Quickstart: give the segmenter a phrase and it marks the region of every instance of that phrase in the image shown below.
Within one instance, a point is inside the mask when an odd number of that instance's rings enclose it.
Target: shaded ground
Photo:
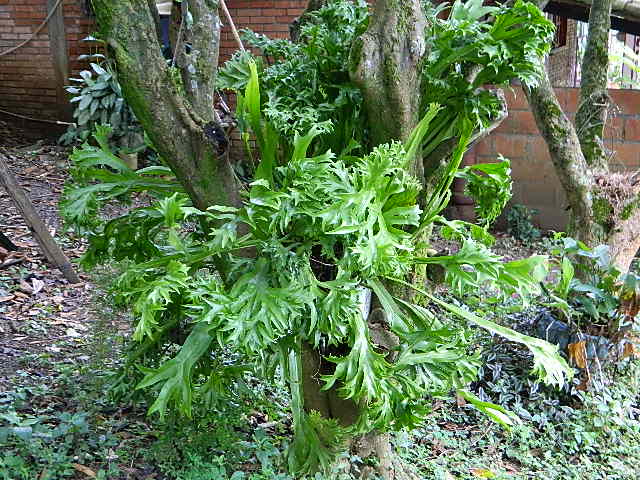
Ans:
[[[33,395],[21,411],[33,420],[41,419],[33,425],[41,426],[43,431],[66,426],[68,421],[72,428],[80,428],[73,422],[86,420],[84,416],[60,419],[58,412],[78,411],[80,407],[77,396],[82,399],[83,394],[74,383],[81,368],[95,362],[100,355],[105,359],[112,357],[112,353],[96,351],[110,346],[96,338],[96,333],[108,329],[112,338],[117,327],[104,324],[105,315],[96,316],[95,287],[84,273],[79,272],[82,283],[72,285],[64,279],[61,273],[49,265],[12,200],[4,190],[0,189],[0,230],[20,249],[16,253],[0,249],[0,392],[9,396],[4,397],[0,394],[0,404],[16,400],[10,394],[23,395],[30,391]],[[82,244],[64,234],[58,211],[58,203],[64,184],[68,167],[68,150],[58,146],[51,140],[35,140],[5,122],[0,122],[0,152],[6,159],[19,185],[25,190],[53,237],[72,261],[82,254]],[[77,478],[90,478],[82,464],[78,463],[70,472],[56,471],[51,478],[71,477],[75,474]],[[37,480],[48,478],[47,468],[43,467]],[[0,478],[7,467],[0,457]],[[69,445],[70,449],[82,451],[83,447]],[[46,452],[46,444],[41,446]]]
[[[0,252],[0,352],[3,358],[0,364],[0,390],[11,373],[16,371],[21,360],[30,353],[49,352],[53,358],[76,355],[83,342],[83,335],[88,329],[87,299],[91,286],[87,284],[69,285],[59,272],[48,265],[17,209],[6,192],[0,190],[0,230],[21,249],[17,252]],[[18,182],[26,191],[54,237],[72,260],[81,254],[80,245],[60,235],[62,229],[57,211],[57,204],[65,179],[67,151],[56,146],[24,139],[20,142],[28,145],[11,145],[0,147],[0,151],[6,158]]]
[[[290,421],[283,392],[250,379],[252,391],[206,416],[183,422],[160,423],[145,416],[144,403],[111,402],[107,397],[106,376],[114,372],[129,325],[121,312],[115,312],[89,277],[81,273],[82,284],[70,285],[46,262],[8,195],[0,190],[0,229],[20,247],[20,252],[0,254],[0,466],[0,480],[45,480],[72,479],[149,480],[294,480],[282,473],[286,461],[282,455],[290,434]],[[537,427],[527,425],[507,435],[489,421],[453,399],[437,400],[424,426],[414,432],[399,434],[396,446],[403,456],[423,471],[426,479],[498,478],[503,479],[638,479],[634,466],[640,456],[640,442],[628,432],[640,432],[634,418],[620,417],[625,408],[639,410],[637,399],[629,398],[629,406],[621,403],[632,390],[611,391],[600,415],[568,408],[556,409],[553,403],[533,390],[525,374],[531,365],[528,357],[514,364],[512,346],[497,346],[486,355],[487,391],[497,403],[521,402],[537,416],[532,421]],[[82,243],[62,233],[57,204],[66,178],[68,152],[52,143],[35,141],[0,121],[0,153],[7,157],[11,168],[65,253],[74,260],[82,254]],[[494,250],[511,260],[541,251],[540,245],[525,245],[500,234]],[[33,435],[11,445],[20,455],[3,455],[3,423],[8,421],[20,435]],[[567,419],[561,426],[545,425],[545,418],[562,413]],[[436,246],[443,251],[450,247],[443,241]],[[21,466],[23,458],[32,458],[32,464]],[[604,424],[610,418],[616,422]]]

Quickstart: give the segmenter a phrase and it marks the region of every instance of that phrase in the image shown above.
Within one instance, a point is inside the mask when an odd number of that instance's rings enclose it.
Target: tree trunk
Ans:
[[[603,136],[610,101],[607,90],[608,52],[608,37],[610,26],[611,0],[594,0],[590,14],[588,40],[582,67],[583,74],[580,101],[574,126],[562,111],[546,72],[538,86],[525,92],[539,129],[547,144],[553,164],[566,194],[570,209],[570,220],[567,230],[570,235],[592,247],[602,244],[609,244],[613,263],[623,272],[627,271],[640,245],[640,189],[634,175],[610,173],[608,162],[611,155],[604,147]]]
[[[163,57],[155,25],[155,4],[146,0],[94,0],[93,4],[101,31],[116,60],[119,81],[126,99],[159,153],[170,166],[198,208],[204,209],[215,204],[233,205],[238,203],[238,185],[226,155],[226,140],[214,118],[213,101],[215,77],[217,65],[220,24],[217,13],[217,3],[212,0],[189,0],[188,4],[193,20],[191,27],[193,43],[190,54],[186,54],[183,79],[185,95],[181,94],[172,74]]]
[[[591,7],[589,21],[587,44],[582,63],[582,74],[579,106],[576,113],[575,122],[577,132],[583,154],[587,163],[592,170],[604,173],[608,172],[608,156],[603,143],[603,136],[610,100],[607,89],[608,83],[609,45],[608,41],[610,28],[611,0],[596,0]]]
[[[357,420],[362,407],[350,400],[345,400],[340,397],[335,387],[327,391],[322,390],[321,374],[330,372],[322,369],[330,368],[327,364],[323,364],[321,355],[309,345],[303,345],[302,356],[302,369],[304,404],[307,411],[315,410],[327,418],[337,419],[343,427],[348,427],[354,424]],[[376,472],[383,480],[418,480],[417,476],[399,459],[393,450],[391,443],[391,436],[387,433],[372,432],[348,438],[346,446],[351,454],[356,456],[363,460],[373,457],[378,465]],[[341,473],[347,473],[360,479],[365,480],[372,477],[375,472],[370,467],[355,465],[341,459],[334,469]]]
[[[353,81],[362,91],[369,132],[369,142],[372,147],[395,140],[405,141],[419,121],[422,96],[420,67],[428,51],[425,35],[427,22],[420,0],[410,0],[403,2],[395,0],[377,0],[367,31],[352,46],[350,74]],[[377,459],[377,473],[385,480],[407,480],[415,478],[402,464],[393,451],[388,433],[371,432],[350,440],[350,448],[352,453],[363,459],[373,456]],[[346,405],[334,395],[329,395],[332,414],[344,421],[353,422],[357,417],[358,405]],[[415,158],[410,171],[424,184],[424,174],[422,158]],[[370,471],[363,469],[360,478],[369,478]],[[369,324],[376,313],[375,307],[369,318]]]
[[[569,233],[587,244],[591,244],[603,241],[606,237],[604,227],[596,223],[593,211],[593,181],[592,176],[581,149],[579,140],[575,128],[563,112],[550,83],[548,75],[545,71],[539,85],[535,88],[525,91],[539,129],[547,144],[551,158],[565,193],[571,209],[571,221],[568,229]]]
[[[362,89],[372,147],[393,140],[405,141],[419,120],[422,95],[420,66],[428,52],[424,34],[427,24],[420,0],[409,0],[402,2],[395,0],[377,0],[368,30],[354,44],[351,54],[351,79]],[[412,171],[419,178],[423,177],[422,164],[416,159]]]
[[[609,237],[608,242],[611,248],[611,255],[619,270],[623,272],[627,272],[640,247],[640,208],[636,207],[634,213],[624,222],[622,226],[614,231]]]

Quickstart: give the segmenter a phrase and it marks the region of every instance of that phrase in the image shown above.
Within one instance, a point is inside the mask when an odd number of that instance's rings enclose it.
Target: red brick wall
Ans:
[[[265,34],[272,38],[289,38],[289,25],[305,10],[308,0],[227,0],[227,5],[237,30],[247,28],[259,33]],[[238,48],[225,17],[221,14],[221,19],[223,23],[223,28],[221,34],[220,62],[226,61]]]
[[[0,109],[44,119],[59,119],[60,111],[57,104],[56,81],[53,65],[47,25],[33,40],[14,52],[0,57]],[[0,0],[0,52],[3,52],[30,37],[47,15],[47,0]],[[82,9],[82,0],[63,0],[65,26],[69,56],[69,66],[72,71],[81,67],[81,63],[76,60],[82,47],[78,42],[91,31],[91,20]]]
[[[494,161],[499,153],[511,160],[514,193],[513,202],[523,204],[540,212],[536,219],[543,228],[559,230],[565,230],[568,215],[565,209],[567,205],[565,197],[550,159],[546,144],[540,135],[524,94],[519,87],[513,87],[513,92],[506,92],[509,105],[509,116],[493,134],[475,146],[476,157],[478,162]],[[606,147],[612,151],[611,164],[614,170],[640,170],[640,90],[610,90],[610,94],[619,109],[619,114],[609,122],[606,131]],[[577,107],[579,88],[557,88],[556,93],[564,110],[572,120]]]
[[[13,53],[0,57],[0,109],[44,119],[60,119],[60,109],[57,104],[56,91],[56,81],[53,66],[48,31],[47,26],[30,42]],[[302,13],[308,0],[227,0],[228,7],[238,29],[248,28],[271,37],[288,38],[289,24]],[[0,0],[0,52],[7,50],[30,36],[45,18],[47,13],[47,0]],[[80,41],[94,30],[93,21],[84,13],[82,0],[63,0],[64,19],[69,57],[69,66],[72,74],[87,66],[86,62],[76,60],[81,53],[87,53],[88,45]],[[225,18],[221,17],[223,24],[221,35],[221,62],[228,59],[237,47]]]

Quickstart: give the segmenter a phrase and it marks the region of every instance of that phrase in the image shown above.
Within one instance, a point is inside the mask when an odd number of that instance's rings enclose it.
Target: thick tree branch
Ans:
[[[603,172],[608,171],[608,158],[603,142],[603,136],[610,100],[607,89],[608,79],[608,64],[609,60],[608,41],[611,24],[610,17],[612,0],[594,0],[590,13],[587,44],[582,63],[582,73],[580,101],[575,120],[578,136],[583,154],[588,165],[595,170]]]
[[[213,87],[217,62],[219,24],[215,8],[217,4],[210,0],[188,0],[193,9],[194,31],[192,61],[185,66],[191,68],[190,77],[197,85],[184,85],[189,97],[182,95],[162,55],[156,31],[154,13],[147,0],[92,0],[103,37],[111,48],[116,60],[118,76],[125,98],[161,156],[166,160],[197,206],[204,209],[213,204],[234,204],[238,202],[237,185],[232,170],[224,158],[220,156],[221,146],[211,134],[211,121],[213,117]]]
[[[356,41],[352,49],[352,65],[351,76],[353,80],[363,91],[365,107],[373,145],[385,143],[393,139],[405,140],[417,123],[421,101],[420,89],[420,65],[427,52],[424,33],[427,23],[420,0],[410,0],[403,2],[387,0],[377,0],[368,30]]]
[[[610,244],[612,260],[619,270],[623,272],[628,271],[634,258],[640,247],[640,208],[638,208],[639,198],[635,198],[636,205],[628,219],[622,220],[618,226],[610,236],[608,244]]]
[[[214,0],[189,0],[183,3],[183,15],[191,15],[191,21],[185,22],[188,37],[192,45],[189,53],[183,52],[183,60],[181,64],[184,88],[190,104],[201,119],[206,123],[214,121],[214,103],[215,81],[218,62],[220,34],[220,21],[218,15],[218,2]]]
[[[593,178],[581,150],[580,143],[575,129],[562,110],[553,90],[547,72],[543,71],[541,81],[535,89],[524,89],[530,105],[537,125],[548,146],[551,158],[572,210],[572,219],[590,219],[592,221],[576,222],[568,228],[572,234],[577,234],[581,240],[586,241],[592,237],[589,229],[596,229],[602,228],[593,226],[592,215],[592,198]]]
[[[640,0],[613,0],[611,3],[611,15],[631,20],[640,20]],[[595,3],[594,0],[570,0],[573,2],[584,5],[591,6]]]

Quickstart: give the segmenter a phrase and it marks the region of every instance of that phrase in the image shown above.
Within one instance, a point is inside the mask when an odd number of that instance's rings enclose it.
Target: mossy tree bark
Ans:
[[[214,204],[232,205],[238,202],[238,185],[224,154],[225,143],[216,132],[222,132],[216,124],[213,107],[214,87],[219,45],[220,22],[217,13],[217,2],[213,0],[186,0],[193,20],[187,28],[193,43],[190,53],[185,53],[181,69],[184,87],[179,87],[163,57],[157,35],[155,2],[148,0],[92,0],[102,36],[114,55],[123,94],[161,156],[166,160],[197,206],[203,209]]]
[[[352,46],[350,74],[353,81],[362,91],[371,147],[394,140],[405,141],[419,121],[422,96],[420,68],[428,52],[428,47],[425,37],[427,22],[420,0],[377,0],[367,30]],[[384,480],[399,480],[415,478],[393,453],[389,434],[372,432],[354,439],[350,443],[351,452],[364,459],[372,456],[377,459],[378,473]],[[424,183],[424,171],[421,159],[415,158],[411,170]],[[393,338],[381,338],[376,341],[383,348],[391,350]],[[378,310],[374,299],[372,312],[368,320],[372,328]],[[353,414],[340,421],[354,422],[358,416]],[[338,409],[355,410],[341,404],[337,404]],[[378,325],[385,325],[384,318]],[[363,471],[363,478],[367,478],[367,473]]]
[[[376,145],[386,143],[392,140],[405,141],[419,120],[422,96],[420,68],[428,51],[425,35],[427,23],[420,0],[377,0],[375,4],[374,11],[367,31],[357,40],[352,49],[351,79],[362,89],[364,100],[364,108],[367,115],[371,144]],[[415,161],[413,171],[419,178],[423,176],[422,162]]]
[[[612,173],[609,168],[609,160],[613,154],[604,148],[603,135],[610,104],[610,99],[607,91],[610,18],[613,0],[592,0],[590,13],[587,45],[582,64],[582,76],[580,98],[574,126],[562,111],[546,71],[539,86],[526,92],[531,107],[538,127],[548,146],[551,158],[564,190],[570,207],[570,218],[568,233],[591,247],[604,243],[610,246],[613,261],[621,271],[626,272],[640,246],[640,184],[636,175]]]

